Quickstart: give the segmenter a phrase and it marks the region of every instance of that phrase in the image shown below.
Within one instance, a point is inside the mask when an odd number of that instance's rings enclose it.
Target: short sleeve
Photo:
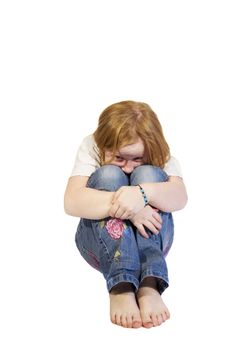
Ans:
[[[167,174],[169,176],[178,176],[182,178],[183,177],[181,167],[179,162],[175,157],[171,156],[167,163],[165,165],[163,169]]]
[[[99,160],[97,147],[94,141],[93,135],[88,135],[90,136],[85,137],[79,147],[76,156],[75,161],[72,172],[70,176],[74,176],[78,175],[85,176],[89,176],[100,166],[99,164]]]

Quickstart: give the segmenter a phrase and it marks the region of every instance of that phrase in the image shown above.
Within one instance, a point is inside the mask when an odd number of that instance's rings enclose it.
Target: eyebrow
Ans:
[[[122,155],[118,153],[117,153],[114,155],[122,158],[124,158],[126,156],[126,157],[129,156],[129,157],[132,155],[127,155],[128,154]],[[139,155],[134,157],[132,158],[134,159],[143,158],[144,155]]]

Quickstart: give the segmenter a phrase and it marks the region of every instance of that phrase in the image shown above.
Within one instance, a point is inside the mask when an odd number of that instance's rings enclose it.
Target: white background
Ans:
[[[231,170],[232,154],[232,83],[233,79],[232,20],[231,1],[163,1],[135,0],[61,1],[57,0],[21,1],[2,0],[0,7],[0,46],[1,124],[0,128],[1,176],[1,240],[0,245],[1,287],[0,291],[1,349],[43,349],[70,350],[84,348],[112,349],[129,348],[191,349],[217,347],[232,349],[232,292],[232,174]],[[167,260],[171,285],[164,294],[164,299],[171,312],[171,319],[160,327],[140,330],[126,329],[110,324],[108,296],[103,278],[99,273],[91,269],[79,255],[74,240],[78,219],[66,215],[63,210],[63,196],[68,178],[72,169],[77,148],[83,137],[95,130],[99,114],[110,104],[127,99],[148,102],[158,115],[172,153],[180,160],[189,196],[189,202],[185,209],[174,214],[176,228],[174,244]]]

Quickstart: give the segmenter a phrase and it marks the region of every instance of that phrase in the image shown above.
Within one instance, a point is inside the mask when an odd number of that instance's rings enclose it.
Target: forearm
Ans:
[[[140,184],[144,189],[149,201],[150,205],[157,208],[162,211],[166,212],[170,212],[177,211],[183,209],[187,202],[187,195],[185,187],[182,183],[168,182],[161,182],[159,183],[146,183]]]
[[[112,199],[114,192],[110,192],[97,190],[88,188],[78,188],[70,193],[65,193],[64,203],[64,207],[65,211],[68,215],[90,219],[98,220],[109,216],[109,211],[111,204]]]

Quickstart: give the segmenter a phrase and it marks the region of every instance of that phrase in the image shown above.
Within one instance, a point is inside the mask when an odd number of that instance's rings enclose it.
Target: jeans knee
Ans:
[[[164,170],[159,167],[151,165],[143,165],[136,168],[135,168],[131,175],[130,179],[131,185],[136,185],[143,182],[164,182],[168,180],[168,176]]]
[[[87,185],[88,187],[97,189],[101,190],[114,191],[118,190],[121,186],[125,186],[129,185],[129,180],[126,174],[122,171],[120,167],[113,165],[109,164],[111,165],[105,165],[97,169],[91,176],[88,181]]]

